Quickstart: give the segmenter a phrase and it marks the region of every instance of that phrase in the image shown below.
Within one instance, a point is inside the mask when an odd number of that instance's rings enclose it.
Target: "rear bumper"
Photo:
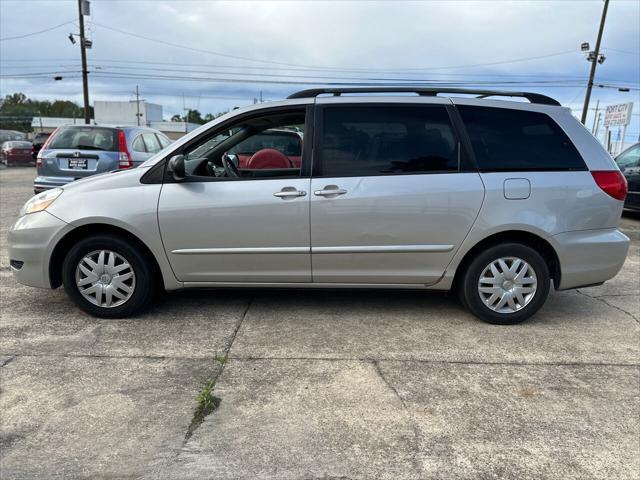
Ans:
[[[45,211],[19,217],[8,232],[8,247],[11,269],[15,279],[22,284],[34,287],[45,288],[51,288],[49,276],[49,261],[54,247],[60,238],[74,227]]]
[[[561,272],[560,290],[574,288],[601,283],[614,277],[620,270],[625,262],[630,242],[629,238],[617,229],[603,229],[568,232],[555,235],[550,238],[554,246],[560,262]]]

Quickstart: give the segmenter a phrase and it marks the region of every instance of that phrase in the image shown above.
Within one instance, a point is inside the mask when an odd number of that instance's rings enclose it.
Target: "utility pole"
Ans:
[[[85,124],[90,124],[89,96],[88,83],[88,74],[86,54],[86,45],[84,25],[83,1],[87,0],[78,0],[79,27],[80,29],[80,43],[82,67],[83,92],[84,104],[84,120]],[[87,9],[88,7],[88,1],[87,3]]]
[[[599,100],[598,98],[596,105],[594,116],[594,118],[592,130],[592,134],[594,134],[595,136],[596,126],[596,121],[598,117],[599,109]]]
[[[140,126],[140,114],[139,95],[139,88],[137,84],[136,86],[136,107],[137,113],[136,111],[137,126]]]
[[[598,63],[602,63],[604,60],[604,56],[600,59],[600,47],[608,8],[609,4],[609,0],[604,0],[604,5],[595,48],[593,55],[589,54],[588,60],[592,63],[587,87],[583,109],[581,119],[582,124],[586,124],[587,113],[595,76],[596,67]]]

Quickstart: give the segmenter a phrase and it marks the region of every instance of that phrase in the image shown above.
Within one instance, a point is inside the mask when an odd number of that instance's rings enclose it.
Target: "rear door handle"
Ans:
[[[284,199],[290,198],[294,198],[306,196],[307,193],[304,191],[300,191],[292,187],[284,187],[282,190],[273,194],[276,198],[277,197]]]
[[[328,197],[342,195],[347,193],[347,190],[339,188],[334,185],[329,185],[324,187],[324,189],[314,191],[314,195]]]

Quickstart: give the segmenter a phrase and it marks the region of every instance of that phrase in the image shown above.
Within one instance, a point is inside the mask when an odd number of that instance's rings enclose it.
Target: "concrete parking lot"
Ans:
[[[447,295],[403,292],[317,291],[193,291],[170,294],[150,312],[133,320],[99,320],[83,314],[72,305],[62,290],[44,291],[21,286],[10,277],[5,236],[20,206],[31,194],[32,168],[0,169],[1,221],[0,272],[1,478],[213,478],[334,479],[338,478],[441,479],[473,478],[640,479],[640,216],[624,216],[620,225],[634,241],[622,273],[602,286],[577,291],[553,292],[541,313],[521,326],[500,327],[481,323]],[[198,394],[212,382],[216,409],[202,419],[197,415]]]

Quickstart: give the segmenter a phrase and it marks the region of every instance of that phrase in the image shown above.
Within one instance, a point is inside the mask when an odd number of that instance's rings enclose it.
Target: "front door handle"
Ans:
[[[284,199],[290,198],[294,198],[306,196],[307,192],[298,190],[294,187],[284,187],[282,190],[273,194],[276,198],[277,197]]]
[[[314,195],[319,196],[330,197],[334,197],[340,195],[346,194],[347,190],[342,189],[335,185],[329,185],[324,187],[324,189],[314,191]]]

